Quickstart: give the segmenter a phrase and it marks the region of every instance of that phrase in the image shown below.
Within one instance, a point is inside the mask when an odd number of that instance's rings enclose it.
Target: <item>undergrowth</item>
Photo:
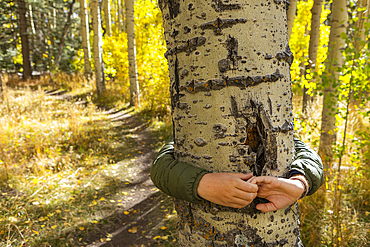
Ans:
[[[120,91],[108,89],[111,95],[106,95],[98,100],[94,95],[93,86],[81,76],[55,75],[54,85],[48,84],[48,77],[24,83],[10,77],[6,77],[7,83],[4,100],[0,104],[0,161],[0,246],[67,246],[86,245],[82,241],[89,232],[107,223],[108,216],[122,209],[124,198],[129,198],[131,194],[127,190],[133,175],[141,171],[133,165],[136,154],[141,153],[135,145],[134,136],[125,125],[124,119],[120,124],[109,120],[108,111],[113,107],[127,113],[135,111],[119,99]],[[151,124],[150,128],[158,140],[153,149],[164,143],[169,121],[163,116],[144,111],[143,116]],[[51,96],[45,93],[53,88],[66,89],[69,95]]]

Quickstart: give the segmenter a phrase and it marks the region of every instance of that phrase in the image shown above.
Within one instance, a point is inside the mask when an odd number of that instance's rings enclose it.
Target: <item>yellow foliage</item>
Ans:
[[[313,71],[305,77],[301,75],[301,69],[308,64],[308,53],[311,25],[311,9],[313,5],[313,0],[308,0],[307,2],[301,1],[297,3],[297,14],[295,18],[290,39],[289,44],[294,56],[294,60],[291,69],[291,75],[293,90],[297,92],[301,88],[305,86],[311,90],[316,88],[316,83],[312,79]],[[320,76],[325,68],[324,64],[327,54],[327,48],[330,31],[330,27],[324,24],[325,21],[330,13],[330,9],[329,9],[323,5],[320,21],[320,35],[317,56],[316,71]]]
[[[139,0],[135,2],[135,27],[136,49],[136,58],[138,78],[141,93],[142,105],[143,108],[156,111],[168,111],[167,107],[170,103],[169,88],[168,66],[164,55],[166,48],[163,37],[162,17],[160,10],[157,5],[156,1],[146,0]],[[105,63],[105,69],[106,77],[110,76],[115,78],[115,83],[119,84],[123,87],[121,92],[125,101],[128,102],[130,98],[129,87],[129,81],[128,68],[129,66],[127,48],[127,34],[119,31],[113,24],[113,33],[111,37],[105,36],[103,39],[103,59]]]

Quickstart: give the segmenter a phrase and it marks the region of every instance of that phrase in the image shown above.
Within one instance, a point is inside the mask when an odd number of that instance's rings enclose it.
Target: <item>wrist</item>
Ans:
[[[309,185],[308,181],[303,175],[299,174],[295,174],[293,175],[288,179],[292,180],[296,180],[298,181],[303,185],[304,189],[303,193],[302,194],[298,200],[304,198],[308,193],[309,189]]]

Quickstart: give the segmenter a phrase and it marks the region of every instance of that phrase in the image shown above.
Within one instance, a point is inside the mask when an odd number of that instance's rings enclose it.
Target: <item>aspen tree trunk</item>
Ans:
[[[287,12],[287,16],[288,34],[288,41],[290,38],[292,29],[296,13],[297,5],[297,1],[299,0],[291,0],[289,8]]]
[[[199,1],[159,0],[159,6],[162,10],[167,48],[166,56],[169,64],[171,100],[176,159],[204,168],[212,172],[252,172],[256,175],[287,176],[289,165],[294,155],[293,132],[292,95],[289,71],[293,56],[288,46],[287,25],[287,9],[288,1],[264,1],[258,0],[238,2],[234,1],[209,0]],[[259,198],[243,209],[235,209],[214,204],[206,200],[198,205],[175,199],[175,207],[179,216],[178,230],[179,246],[300,246],[297,204],[278,211],[267,213],[260,213],[255,207],[256,203],[264,200]]]
[[[26,80],[30,78],[32,74],[30,58],[30,51],[28,35],[28,26],[26,14],[27,13],[27,9],[26,4],[24,0],[17,0],[19,12],[19,29],[21,40],[22,47],[23,67],[23,78]]]
[[[325,75],[327,79],[323,84],[324,88],[324,93],[320,141],[319,150],[319,154],[327,166],[333,158],[332,146],[335,141],[336,143],[336,121],[335,117],[338,106],[338,99],[336,89],[333,85],[338,84],[339,74],[336,70],[342,66],[343,62],[343,58],[341,52],[345,45],[345,41],[340,36],[341,33],[346,32],[347,21],[348,17],[347,12],[346,0],[334,0],[331,7],[331,16],[330,23],[331,29],[329,37],[328,57],[327,58]]]
[[[370,15],[369,11],[370,1],[370,0],[359,0],[357,4],[358,4],[358,9],[366,8],[367,9],[358,12],[356,17],[358,17],[358,20],[355,25],[358,29],[358,32],[355,32],[354,39],[354,47],[355,47],[357,51],[361,50],[363,46],[360,45],[361,41],[365,41],[366,37],[365,36],[365,31],[364,26],[365,22],[368,22],[368,19],[363,19]]]
[[[31,49],[29,50],[32,51],[35,46],[36,42],[35,38],[36,38],[35,24],[34,23],[33,14],[32,5],[30,4],[28,5],[29,9],[29,15],[31,30],[30,40],[31,39],[30,45],[31,43]],[[33,63],[32,63],[33,51],[32,54],[30,53],[30,60],[31,68]]]
[[[58,53],[57,54],[54,65],[56,69],[57,68],[58,68],[64,46],[65,41],[68,31],[71,21],[71,17],[73,13],[73,8],[76,0],[73,0],[70,5],[69,7],[69,11],[67,15],[67,19],[65,24],[59,45]]]
[[[313,6],[311,10],[312,15],[311,22],[310,40],[309,43],[309,58],[308,65],[306,69],[308,69],[312,72],[317,71],[316,66],[317,56],[317,52],[320,34],[320,20],[322,8],[323,0],[314,0],[314,2]],[[302,111],[303,113],[307,112],[307,109],[310,101],[312,101],[312,97],[307,93],[308,89],[304,87],[303,92],[303,98]]]
[[[82,42],[84,54],[84,62],[85,74],[88,78],[92,75],[91,60],[90,42],[89,39],[89,29],[88,16],[87,5],[86,0],[80,0],[80,6],[81,24],[81,28]]]
[[[122,30],[123,32],[127,32],[126,17],[125,6],[124,8],[125,3],[124,0],[122,0],[121,3],[121,13],[120,11],[121,15],[122,25]]]
[[[4,100],[4,94],[3,96],[4,88],[2,76],[2,72],[1,61],[0,62],[0,100]]]
[[[119,0],[117,0],[117,19],[118,27],[119,31],[122,31],[122,27],[121,16],[121,1]]]
[[[140,105],[139,88],[139,84],[137,78],[136,57],[135,34],[134,11],[134,2],[135,1],[131,0],[126,1],[127,24],[127,28],[128,50],[129,69],[130,91],[130,105],[132,106],[136,105]]]
[[[100,12],[99,1],[97,0],[93,0],[91,1],[91,5],[93,20],[93,24],[94,38],[93,42],[94,54],[95,72],[96,78],[96,85],[98,97],[99,97],[104,93],[106,89],[105,86],[104,69],[104,65],[102,57],[102,44],[101,21],[101,16]]]
[[[111,11],[110,0],[104,0],[104,10],[105,20],[107,35],[110,36],[112,35],[111,24]]]

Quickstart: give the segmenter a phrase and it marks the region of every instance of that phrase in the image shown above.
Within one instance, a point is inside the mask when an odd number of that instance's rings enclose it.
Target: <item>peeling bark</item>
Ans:
[[[167,48],[166,57],[169,63],[171,83],[170,87],[173,122],[173,134],[175,145],[174,155],[177,159],[206,169],[211,172],[252,172],[257,176],[264,175],[286,177],[294,154],[293,131],[292,96],[289,71],[293,56],[287,44],[286,13],[288,2],[276,0],[269,2],[256,1],[239,3],[235,1],[210,0],[194,2],[189,0],[183,1],[160,0],[159,5],[162,10]],[[235,209],[214,204],[206,200],[198,205],[175,199],[175,206],[179,216],[178,232],[180,246],[298,246],[299,234],[297,210],[291,206],[285,209],[263,214],[254,207],[265,199],[256,198],[253,203],[242,209]]]

